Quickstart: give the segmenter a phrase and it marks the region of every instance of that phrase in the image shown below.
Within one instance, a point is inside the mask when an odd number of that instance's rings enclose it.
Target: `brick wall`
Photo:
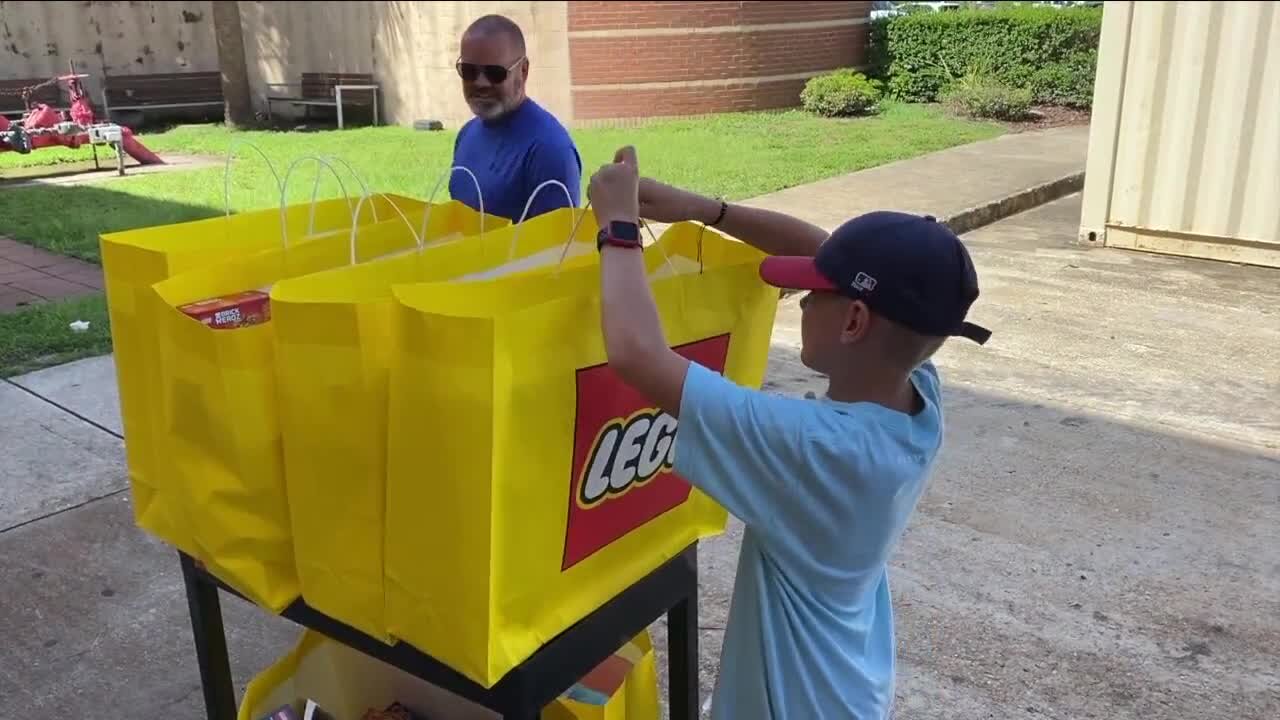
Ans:
[[[568,2],[570,69],[575,120],[683,115],[797,106],[799,93],[808,77],[839,67],[864,65],[870,2]]]

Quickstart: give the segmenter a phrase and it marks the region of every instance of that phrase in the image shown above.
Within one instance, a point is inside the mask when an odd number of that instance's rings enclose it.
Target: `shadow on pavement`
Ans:
[[[956,388],[947,390],[948,432],[935,476],[892,566],[901,664],[899,706],[913,718],[1072,716],[1108,718],[1265,717],[1275,710],[1273,650],[1280,638],[1272,620],[1280,611],[1277,575],[1279,461],[1273,456],[1148,430],[1069,410]],[[0,534],[0,585],[7,589],[0,615],[0,694],[13,717],[91,715],[106,706],[125,717],[200,716],[202,701],[176,554],[135,528],[125,493]],[[731,533],[704,543],[702,554],[703,697],[711,692],[736,560],[737,525]],[[223,606],[238,687],[290,645],[293,626],[224,596]],[[822,389],[789,348],[774,346],[769,387],[789,394]]]

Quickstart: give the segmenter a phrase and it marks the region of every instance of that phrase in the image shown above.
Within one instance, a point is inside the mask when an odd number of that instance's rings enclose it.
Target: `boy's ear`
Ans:
[[[850,302],[846,310],[840,337],[841,344],[851,344],[861,341],[868,333],[872,319],[870,310],[862,300],[855,300]]]

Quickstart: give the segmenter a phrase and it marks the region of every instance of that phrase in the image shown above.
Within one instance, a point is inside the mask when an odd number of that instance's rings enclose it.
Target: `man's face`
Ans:
[[[523,99],[529,64],[510,37],[502,32],[478,35],[465,35],[462,40],[459,66],[464,96],[471,110],[477,116],[489,120],[496,119],[516,108]]]

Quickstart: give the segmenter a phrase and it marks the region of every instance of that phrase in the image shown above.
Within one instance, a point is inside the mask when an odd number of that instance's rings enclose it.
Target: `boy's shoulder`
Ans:
[[[912,378],[921,390],[927,389],[931,392],[936,394],[941,392],[941,378],[938,370],[932,359],[928,359],[915,369],[912,373]],[[921,388],[921,384],[925,384],[927,388]]]

